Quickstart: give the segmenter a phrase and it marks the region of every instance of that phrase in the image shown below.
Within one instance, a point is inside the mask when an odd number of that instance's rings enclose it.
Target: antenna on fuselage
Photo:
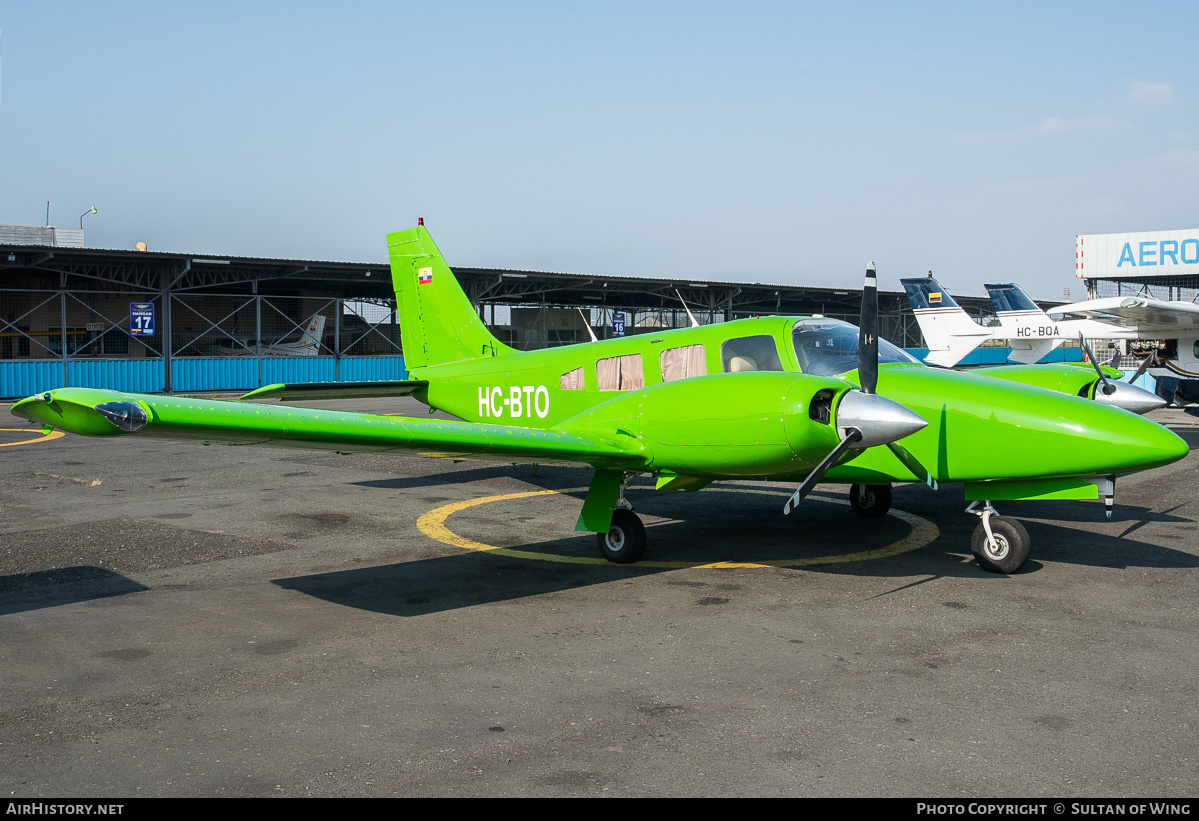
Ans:
[[[676,293],[686,312],[690,321],[690,326],[694,328],[700,325],[693,315],[678,289],[675,288]]]
[[[584,321],[584,324],[590,336],[591,341],[594,342],[598,341],[598,340],[590,324],[589,320],[585,314],[583,314],[582,309],[578,308],[580,314]]]

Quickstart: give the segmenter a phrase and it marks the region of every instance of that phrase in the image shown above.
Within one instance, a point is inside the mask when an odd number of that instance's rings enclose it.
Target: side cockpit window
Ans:
[[[580,366],[560,376],[560,389],[565,390],[584,390],[584,369]]]
[[[727,340],[722,344],[721,351],[723,371],[727,373],[750,371],[782,371],[783,369],[773,337],[768,334]]]
[[[632,354],[598,360],[596,364],[596,374],[598,391],[634,390],[643,388],[645,384],[641,354]]]
[[[792,335],[795,352],[801,373],[824,376],[835,376],[857,368],[858,336],[860,329],[843,321],[824,318],[813,318],[797,321],[793,327]],[[880,339],[878,343],[878,364],[897,363],[919,364],[918,360],[886,340]]]
[[[704,346],[700,344],[664,350],[660,353],[660,365],[662,382],[668,382],[707,374]]]

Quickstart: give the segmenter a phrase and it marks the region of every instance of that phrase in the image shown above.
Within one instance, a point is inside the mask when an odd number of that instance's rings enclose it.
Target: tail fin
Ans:
[[[1027,324],[1032,321],[1042,321],[1046,316],[1045,312],[1015,283],[1007,284],[984,284],[995,309],[1001,325],[1006,327],[1016,325]]]
[[[317,313],[310,319],[298,343],[301,356],[315,356],[320,353],[321,341],[326,318],[323,314]]]
[[[398,301],[401,336],[406,367],[412,369],[477,358],[512,353],[513,349],[500,343],[487,329],[424,227],[421,223],[416,228],[390,233],[387,237],[394,290]]]
[[[929,350],[925,362],[950,368],[992,336],[991,331],[975,323],[932,276],[927,277],[901,280]]]
[[[1032,326],[1042,330],[1053,324],[1047,315],[1017,284],[984,284],[995,309],[1001,326],[1011,333],[1013,329]],[[1064,342],[1064,338],[1024,338],[1016,337],[1009,340],[1011,351],[1009,358],[1024,365],[1037,363]]]

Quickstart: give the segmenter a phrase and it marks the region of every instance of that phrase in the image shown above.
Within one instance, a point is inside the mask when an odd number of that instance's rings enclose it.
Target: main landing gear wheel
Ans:
[[[892,505],[892,491],[890,485],[869,485],[853,484],[849,493],[850,505],[857,515],[864,518],[880,518],[886,515]]]
[[[639,518],[629,510],[619,508],[614,510],[610,527],[607,533],[597,533],[597,539],[600,551],[604,558],[613,563],[627,564],[636,562],[644,552],[646,544],[645,528]]]
[[[988,540],[985,526],[981,522],[976,528],[971,539],[971,549],[979,564],[985,570],[1006,574],[1014,573],[1024,565],[1030,555],[1031,543],[1029,535],[1024,527],[1018,520],[1006,517],[990,516],[989,523],[994,539],[993,543]]]

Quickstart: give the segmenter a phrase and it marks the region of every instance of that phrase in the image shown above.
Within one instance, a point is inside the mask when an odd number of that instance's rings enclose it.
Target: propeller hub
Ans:
[[[1108,385],[1113,389],[1109,392],[1105,386],[1095,391],[1094,398],[1097,402],[1120,408],[1140,415],[1166,406],[1167,402],[1155,394],[1131,384],[1120,382],[1109,382]]]
[[[876,394],[852,390],[844,395],[836,411],[836,425],[840,435],[844,440],[848,428],[855,428],[861,432],[863,438],[852,446],[857,449],[890,443],[910,435],[926,427],[928,423],[920,416],[897,402]]]

